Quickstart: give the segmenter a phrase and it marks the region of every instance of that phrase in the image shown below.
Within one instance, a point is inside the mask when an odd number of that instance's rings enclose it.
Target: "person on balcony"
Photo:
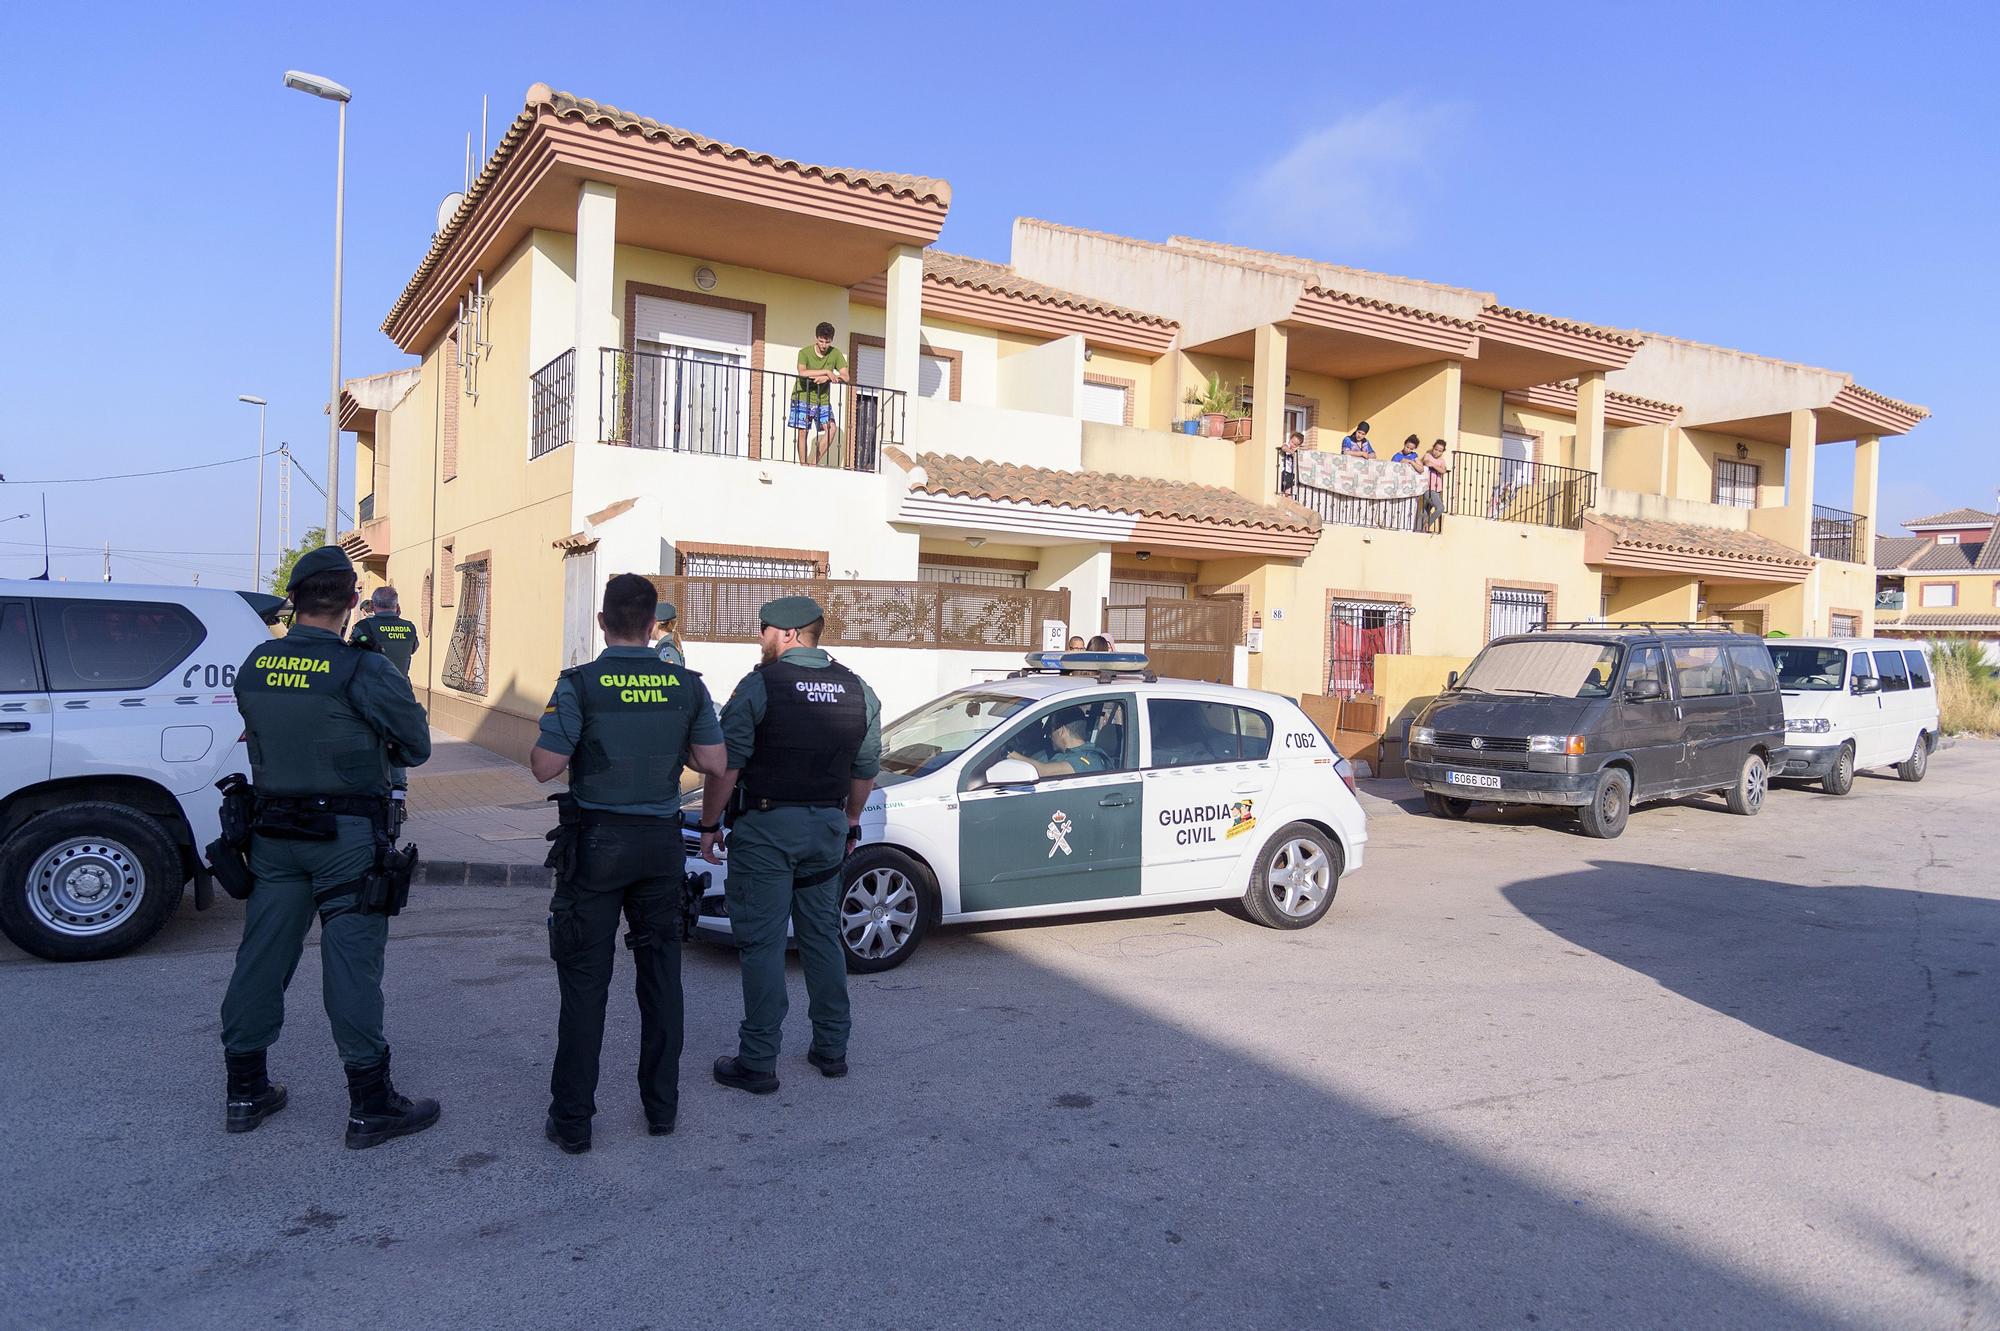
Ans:
[[[799,350],[796,367],[797,375],[789,406],[788,427],[794,431],[798,461],[820,466],[839,459],[833,457],[837,443],[831,384],[849,382],[847,358],[833,345],[836,331],[830,322],[817,324],[813,345]]]
[[[1391,463],[1397,463],[1409,466],[1420,473],[1424,470],[1421,460],[1421,448],[1420,437],[1413,433],[1408,435],[1403,443],[1390,459]]]
[[[1443,510],[1445,477],[1452,468],[1446,458],[1448,446],[1444,439],[1436,439],[1422,460],[1421,467],[1425,475],[1426,487],[1419,503],[1423,529],[1430,531],[1440,529]]]
[[[1279,459],[1279,489],[1281,494],[1289,495],[1294,492],[1297,484],[1298,468],[1297,454],[1303,449],[1305,441],[1303,432],[1293,430],[1281,447]]]
[[[1357,424],[1353,431],[1342,439],[1341,447],[1342,456],[1375,458],[1376,454],[1368,437],[1370,427],[1368,422],[1364,420]]]

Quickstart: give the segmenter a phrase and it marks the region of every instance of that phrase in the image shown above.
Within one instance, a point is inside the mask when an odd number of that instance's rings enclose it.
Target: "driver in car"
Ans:
[[[1049,745],[1039,756],[1013,751],[1006,756],[1031,763],[1042,777],[1058,776],[1110,770],[1113,766],[1109,756],[1089,740],[1089,714],[1087,708],[1067,709],[1052,719],[1047,730]]]

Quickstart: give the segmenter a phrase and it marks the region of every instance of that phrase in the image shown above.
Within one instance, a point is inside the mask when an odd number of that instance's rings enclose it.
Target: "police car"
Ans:
[[[257,644],[268,640],[283,598],[217,589],[0,580],[0,931],[27,952],[52,960],[87,960],[117,955],[150,940],[173,912],[192,878],[197,908],[207,908],[213,893],[202,850],[219,836],[220,777],[250,770],[233,689],[237,667]]]
[[[1141,654],[1037,653],[1013,677],[960,688],[884,727],[881,772],[862,817],[862,843],[846,861],[839,913],[850,970],[872,973],[900,965],[939,924],[1062,916],[1146,906],[1240,900],[1256,922],[1277,929],[1306,928],[1327,914],[1342,874],[1361,867],[1367,832],[1348,764],[1292,700],[1274,694],[1152,677]],[[700,928],[726,937],[725,869],[696,859],[691,836],[689,870],[703,875]]]

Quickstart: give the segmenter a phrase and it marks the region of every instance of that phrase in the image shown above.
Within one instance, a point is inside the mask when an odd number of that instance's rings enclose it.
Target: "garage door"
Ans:
[[[1127,424],[1127,397],[1129,390],[1122,386],[1085,382],[1082,386],[1082,415],[1084,420],[1115,425]]]
[[[919,353],[919,397],[949,400],[951,361],[947,357]],[[885,351],[882,347],[864,344],[857,348],[854,367],[856,383],[867,386],[884,386],[886,379]]]

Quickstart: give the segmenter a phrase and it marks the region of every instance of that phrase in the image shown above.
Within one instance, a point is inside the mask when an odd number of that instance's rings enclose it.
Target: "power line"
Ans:
[[[251,551],[207,551],[158,548],[114,547],[114,552],[129,554],[155,554],[179,556],[216,556],[228,558],[251,559]],[[97,553],[101,548],[101,544],[87,546],[51,544],[45,547],[51,551],[66,552],[84,552]],[[0,545],[21,547],[36,551],[45,549],[42,542],[0,541]]]
[[[146,478],[185,473],[257,460],[259,455],[254,453],[240,457],[168,469],[131,473],[123,473],[89,477],[54,478],[35,480],[13,480],[0,475],[0,483],[33,486],[92,483],[130,479]],[[263,456],[271,456],[269,450]]]
[[[296,454],[289,455],[292,467],[323,497],[327,497],[327,492],[306,468],[299,462]],[[338,514],[350,522],[354,521],[352,514],[344,509],[337,509]],[[333,534],[328,534],[329,541]]]

